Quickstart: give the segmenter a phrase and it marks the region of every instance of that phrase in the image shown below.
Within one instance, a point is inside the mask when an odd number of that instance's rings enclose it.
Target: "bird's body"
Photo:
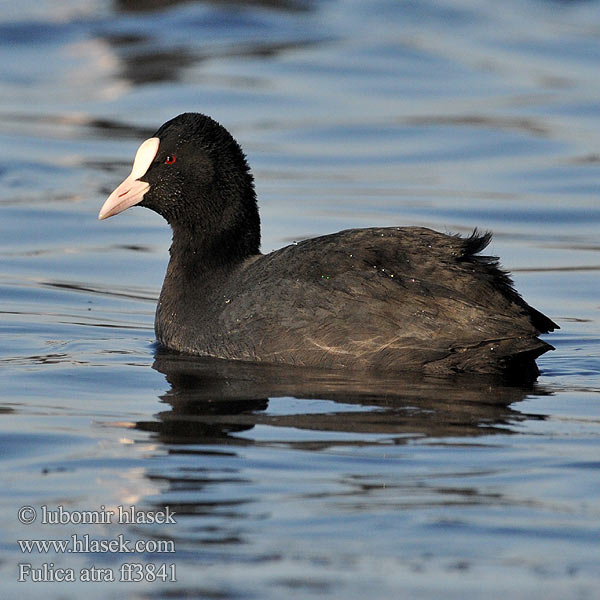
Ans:
[[[151,147],[134,165],[135,185],[143,186],[140,203],[156,210],[170,222],[174,233],[171,257],[157,308],[155,325],[158,342],[168,348],[191,354],[238,360],[335,368],[422,371],[436,375],[462,371],[489,373],[536,373],[535,358],[552,347],[537,336],[558,326],[526,303],[513,288],[508,275],[499,268],[496,259],[477,254],[489,243],[490,236],[474,234],[468,238],[440,233],[424,228],[374,228],[349,230],[299,242],[263,256],[258,250],[259,224],[251,176],[239,147],[224,129],[206,116],[185,114],[164,125],[146,144]],[[106,203],[100,217],[120,212],[129,192],[120,186]],[[189,159],[192,164],[169,170],[172,162],[182,163]]]
[[[165,346],[187,353],[233,359],[312,366],[409,370],[421,369],[432,374],[456,371],[501,372],[514,357],[531,360],[550,348],[536,336],[554,326],[550,320],[531,308],[517,296],[493,259],[486,259],[474,254],[488,243],[488,236],[466,238],[446,235],[424,228],[374,228],[349,230],[291,245],[266,255],[253,255],[231,268],[215,271],[199,280],[202,264],[190,269],[177,264],[179,256],[171,260],[157,309],[156,332],[158,341]]]

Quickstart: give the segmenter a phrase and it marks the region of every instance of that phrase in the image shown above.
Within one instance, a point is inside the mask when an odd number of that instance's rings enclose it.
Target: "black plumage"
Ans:
[[[518,295],[507,273],[499,268],[497,258],[480,255],[492,236],[475,232],[469,238],[443,234],[425,228],[399,227],[356,229],[306,240],[265,255],[259,254],[260,224],[252,176],[240,146],[224,128],[205,115],[186,113],[166,123],[157,131],[158,149],[145,174],[137,179],[150,185],[137,203],[161,213],[173,229],[171,256],[156,312],[156,337],[163,346],[186,353],[241,360],[337,368],[422,371],[433,374],[466,371],[488,373],[536,374],[535,358],[553,347],[537,337],[558,327]]]

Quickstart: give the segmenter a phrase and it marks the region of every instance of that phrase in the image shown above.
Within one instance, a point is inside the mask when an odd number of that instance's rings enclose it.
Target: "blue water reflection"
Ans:
[[[597,2],[414,2],[337,0],[187,1],[165,0],[26,0],[3,8],[0,20],[0,274],[0,440],[3,490],[0,497],[2,597],[188,598],[481,598],[595,598],[600,581],[597,559],[600,360],[599,157],[600,80],[597,75],[600,17]],[[351,227],[417,225],[464,233],[476,227],[495,231],[491,252],[500,256],[526,299],[562,326],[548,339],[557,349],[539,359],[542,375],[532,387],[508,387],[496,381],[438,380],[261,369],[161,355],[154,344],[154,308],[166,265],[170,234],[160,217],[138,208],[104,224],[95,220],[102,201],[129,170],[136,146],[168,118],[188,110],[209,113],[230,129],[246,151],[256,177],[266,252],[298,239]],[[15,540],[67,538],[73,534],[175,540],[176,555],[135,554],[135,562],[177,564],[177,582],[17,583],[17,562],[81,569],[94,563],[115,570],[132,556],[115,553],[21,553]],[[18,523],[17,507],[61,504],[77,511],[134,504],[150,511],[169,505],[178,512],[177,525],[49,526]]]

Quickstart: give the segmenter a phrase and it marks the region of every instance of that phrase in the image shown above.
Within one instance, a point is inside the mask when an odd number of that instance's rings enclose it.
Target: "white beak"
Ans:
[[[136,153],[132,169],[129,175],[110,195],[103,205],[97,218],[101,220],[113,216],[142,201],[145,194],[149,190],[150,186],[147,182],[139,181],[147,172],[157,154],[159,148],[160,142],[159,138],[154,137],[146,140],[141,144]]]

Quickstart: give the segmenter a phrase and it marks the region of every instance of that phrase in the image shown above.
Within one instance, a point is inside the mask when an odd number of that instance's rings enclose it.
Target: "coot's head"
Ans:
[[[184,113],[167,122],[150,138],[142,143],[137,151],[131,173],[113,192],[105,202],[99,214],[101,220],[117,214],[134,205],[150,208],[165,218],[174,230],[174,241],[184,237],[187,243],[239,258],[258,252],[260,241],[260,226],[253,179],[241,148],[225,128],[209,117],[198,113]]]

